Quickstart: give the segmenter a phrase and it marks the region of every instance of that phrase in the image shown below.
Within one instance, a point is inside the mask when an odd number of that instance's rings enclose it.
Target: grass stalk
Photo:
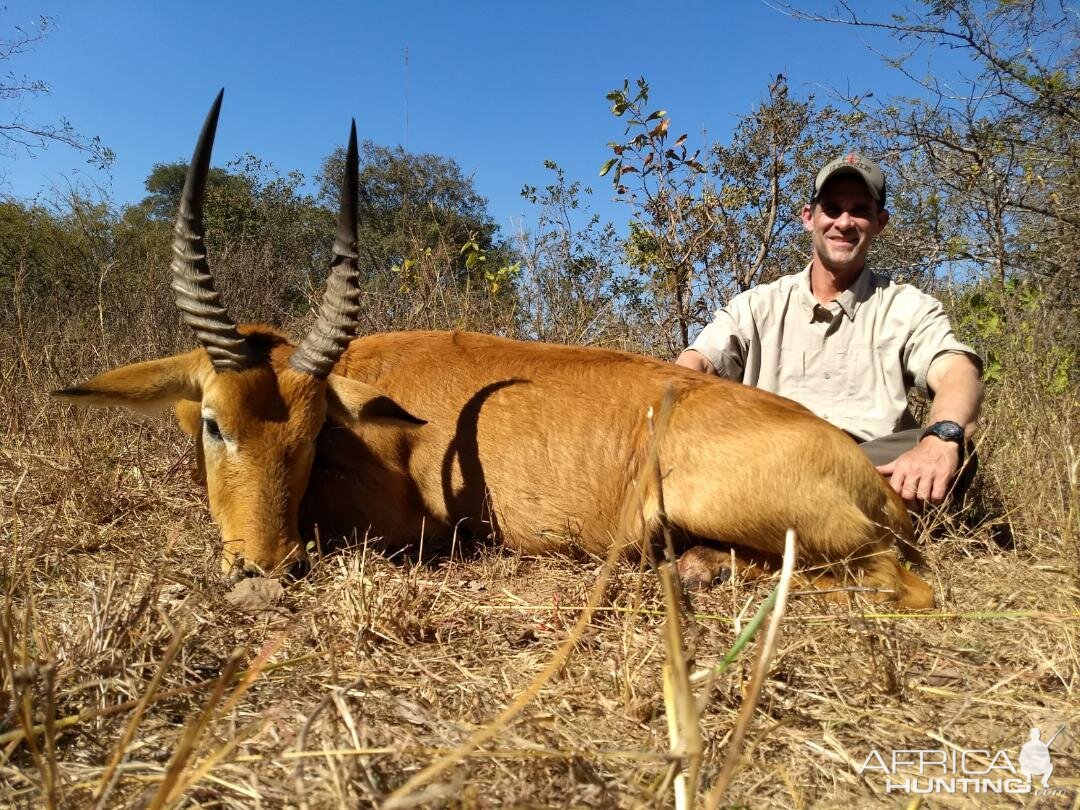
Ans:
[[[56,721],[55,726],[59,731],[71,728],[89,720],[115,715],[134,709],[142,698],[129,700],[112,706],[87,710],[74,715],[67,716]],[[156,694],[150,703],[154,703],[171,699],[195,692],[219,682],[219,676]],[[0,734],[0,745],[18,744],[30,738],[38,736],[45,732],[44,724],[33,725],[28,729],[21,727]],[[265,666],[262,671],[269,672],[315,659],[324,657],[320,654],[312,654],[297,657],[280,663]],[[247,671],[234,673],[234,678],[242,677]],[[6,756],[0,762],[2,764]]]
[[[147,810],[157,810],[171,803],[178,795],[184,783],[183,774],[189,760],[195,750],[198,740],[214,716],[216,707],[224,696],[226,689],[239,668],[241,653],[238,649],[231,656],[220,676],[214,682],[213,687],[200,713],[186,724],[182,735],[175,748],[164,778],[148,805]]]
[[[796,559],[796,535],[794,529],[786,531],[783,561],[780,579],[776,589],[776,600],[765,635],[760,644],[752,678],[745,695],[720,773],[706,797],[705,805],[708,810],[715,810],[719,807],[741,757],[743,744],[759,699],[777,644],[780,626],[786,610],[788,597]]]
[[[166,673],[179,653],[186,635],[184,630],[177,628],[174,632],[160,664],[137,702],[121,736],[114,747],[113,753],[96,786],[92,798],[96,808],[103,808],[114,784],[113,778],[119,765],[123,760],[145,714],[155,697]]]
[[[612,543],[607,558],[595,583],[585,606],[568,635],[556,652],[528,686],[492,721],[475,732],[460,746],[424,768],[391,793],[384,804],[384,810],[410,806],[409,795],[424,786],[506,728],[537,695],[544,686],[566,663],[592,618],[594,609],[604,594],[622,547],[619,543]]]

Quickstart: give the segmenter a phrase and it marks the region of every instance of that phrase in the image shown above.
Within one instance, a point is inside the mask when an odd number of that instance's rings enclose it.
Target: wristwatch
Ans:
[[[940,439],[956,443],[959,447],[963,456],[965,441],[965,432],[962,426],[955,422],[947,421],[939,421],[925,428],[920,435],[920,441],[930,435],[934,435]]]

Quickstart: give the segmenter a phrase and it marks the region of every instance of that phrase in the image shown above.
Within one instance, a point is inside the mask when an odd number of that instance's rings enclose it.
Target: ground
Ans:
[[[607,570],[603,560],[513,556],[492,548],[449,557],[388,556],[370,542],[317,559],[307,576],[238,606],[233,584],[218,571],[216,539],[202,488],[191,480],[188,441],[167,420],[143,421],[113,412],[74,412],[43,401],[17,417],[31,428],[8,432],[0,448],[4,593],[0,710],[0,803],[16,807],[58,806],[321,807],[377,806],[425,767],[456,750],[456,762],[409,793],[400,806],[671,807],[679,757],[672,757],[663,687],[665,608],[657,574],[628,559]],[[1080,781],[1080,712],[1076,707],[1078,593],[1069,538],[1038,536],[1039,526],[1020,527],[1009,548],[987,527],[956,523],[922,536],[938,609],[902,616],[866,603],[843,608],[810,594],[794,594],[723,805],[762,807],[892,807],[908,803],[907,794],[886,794],[883,764],[898,750],[964,751],[971,772],[1005,752],[1015,767],[1033,725],[1048,739],[1064,724],[1052,747],[1054,796],[930,796],[928,806],[1073,806]],[[750,684],[757,640],[715,678],[711,673],[776,583],[734,581],[692,596],[692,610],[677,620],[690,644],[690,681],[700,707],[701,797],[716,781]],[[459,747],[521,696],[529,697],[503,728],[472,752]],[[569,656],[538,689],[536,681],[569,638]],[[573,626],[598,585],[597,607],[578,636]]]

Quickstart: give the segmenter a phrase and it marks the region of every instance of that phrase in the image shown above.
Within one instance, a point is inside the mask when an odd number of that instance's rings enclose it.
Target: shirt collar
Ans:
[[[868,266],[864,267],[852,285],[839,296],[835,301],[849,320],[853,321],[857,310],[862,303],[869,299],[872,291],[872,272]],[[805,309],[812,320],[815,307],[820,303],[812,294],[810,278],[811,267],[809,263],[799,277],[799,285],[801,293],[801,298]]]

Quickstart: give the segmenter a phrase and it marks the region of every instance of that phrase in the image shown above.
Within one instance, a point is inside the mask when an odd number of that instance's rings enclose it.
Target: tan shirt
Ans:
[[[828,305],[820,304],[811,293],[809,265],[802,273],[786,276],[738,295],[719,311],[690,347],[707,358],[722,376],[764,389],[799,402],[818,415],[863,441],[918,426],[908,407],[907,392],[912,386],[929,396],[926,376],[932,362],[941,354],[957,352],[968,354],[981,368],[981,361],[974,351],[956,338],[941,303],[908,284],[898,284],[865,269],[850,288]]]

